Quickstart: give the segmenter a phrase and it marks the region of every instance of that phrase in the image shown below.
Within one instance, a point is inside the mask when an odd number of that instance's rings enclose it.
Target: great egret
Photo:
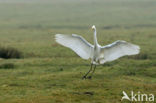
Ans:
[[[55,35],[56,42],[62,45],[71,49],[78,55],[82,58],[85,59],[91,59],[91,66],[89,70],[83,77],[83,79],[87,77],[91,70],[93,75],[94,72],[96,67],[96,65],[101,64],[115,60],[123,56],[128,55],[134,55],[139,53],[140,49],[140,47],[136,45],[129,43],[125,41],[120,40],[116,41],[111,44],[104,46],[100,46],[98,43],[96,35],[96,28],[94,24],[92,27],[92,30],[94,30],[94,45],[93,45],[88,42],[81,36],[74,34],[70,35],[58,34]],[[92,72],[92,66],[94,65],[93,71]],[[90,76],[87,78],[91,78],[91,76]]]

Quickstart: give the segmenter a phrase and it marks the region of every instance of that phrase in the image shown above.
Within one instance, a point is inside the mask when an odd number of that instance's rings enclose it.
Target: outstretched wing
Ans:
[[[116,41],[113,43],[102,47],[101,49],[100,58],[103,58],[104,59],[103,62],[110,61],[112,61],[126,55],[134,55],[139,53],[140,51],[140,47],[136,45],[129,43],[125,41],[117,40],[119,41]]]
[[[75,34],[69,35],[60,34],[56,34],[55,36],[56,42],[62,45],[71,49],[78,54],[81,58],[86,59],[88,59],[92,57],[93,45],[92,45],[89,43],[82,37]]]

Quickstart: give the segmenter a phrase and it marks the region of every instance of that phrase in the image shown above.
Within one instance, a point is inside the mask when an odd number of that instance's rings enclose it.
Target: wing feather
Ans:
[[[74,34],[70,35],[58,34],[55,35],[56,42],[62,45],[71,49],[76,53],[82,58],[84,59],[88,59],[92,57],[93,45],[92,45],[88,42],[82,37],[78,35]]]
[[[103,61],[105,62],[108,61],[112,61],[126,55],[134,55],[139,53],[140,51],[140,47],[136,45],[129,43],[125,41],[117,40],[119,41],[115,41],[114,43],[101,47],[101,50],[100,57],[104,59]]]

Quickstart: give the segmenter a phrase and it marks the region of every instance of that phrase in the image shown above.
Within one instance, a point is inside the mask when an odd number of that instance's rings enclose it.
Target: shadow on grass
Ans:
[[[15,67],[16,66],[12,63],[4,63],[6,64],[2,64],[0,65],[0,69],[14,69]]]

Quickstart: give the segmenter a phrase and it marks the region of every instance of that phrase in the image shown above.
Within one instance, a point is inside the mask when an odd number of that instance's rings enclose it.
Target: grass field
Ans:
[[[0,59],[0,103],[121,103],[122,91],[126,91],[128,94],[131,91],[150,94],[151,93],[156,96],[156,46],[155,48],[156,40],[156,0],[31,0],[0,0],[0,47],[12,47],[17,49],[22,52],[24,58],[18,59]],[[124,57],[110,63],[98,66],[95,72],[94,77],[90,80],[82,80],[81,78],[88,70],[90,66],[90,61],[83,60],[72,51],[69,49],[61,46],[55,42],[54,36],[56,33],[71,34],[73,33],[81,35],[90,42],[93,43],[93,34],[90,28],[93,24],[97,26],[98,35],[97,33],[98,40],[101,45],[105,45],[113,42],[117,40],[125,40],[137,44],[141,47],[141,51],[139,55],[128,57]],[[129,101],[124,100],[123,103],[129,103]]]

